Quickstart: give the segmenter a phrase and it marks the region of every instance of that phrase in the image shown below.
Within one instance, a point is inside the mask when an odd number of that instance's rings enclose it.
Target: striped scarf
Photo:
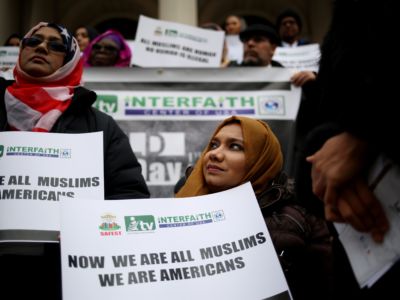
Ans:
[[[31,37],[40,27],[47,26],[57,29],[62,36],[64,44],[67,46],[67,53],[62,67],[52,74],[48,76],[39,78],[33,77],[28,74],[21,69],[18,61],[14,71],[15,82],[6,89],[5,96],[5,103],[7,114],[8,123],[11,130],[24,131],[45,132],[49,132],[58,119],[71,103],[75,87],[80,86],[83,70],[83,65],[80,59],[80,50],[74,37],[62,26],[55,24],[41,22],[30,30],[24,37]],[[20,50],[20,56],[22,51]]]

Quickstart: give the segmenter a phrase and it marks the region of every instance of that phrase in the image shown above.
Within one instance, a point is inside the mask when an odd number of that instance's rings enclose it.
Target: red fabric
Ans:
[[[65,111],[71,103],[75,87],[80,86],[83,72],[83,62],[80,56],[79,48],[75,39],[67,33],[67,37],[70,42],[67,53],[68,61],[60,68],[53,73],[46,77],[36,78],[31,76],[22,70],[19,64],[20,59],[18,59],[17,65],[14,70],[15,83],[8,87],[5,96],[6,109],[10,128],[14,130],[46,132],[50,131],[57,120]],[[41,27],[45,26],[49,23],[39,23],[24,37],[28,37]],[[60,32],[64,38],[65,33]]]

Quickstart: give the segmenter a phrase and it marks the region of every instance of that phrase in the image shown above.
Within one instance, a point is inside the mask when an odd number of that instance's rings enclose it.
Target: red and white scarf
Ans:
[[[7,114],[8,123],[11,130],[24,131],[49,132],[58,119],[71,103],[75,88],[81,85],[83,69],[83,64],[80,58],[80,52],[77,42],[74,37],[66,31],[61,32],[64,42],[69,41],[67,57],[69,58],[62,67],[52,74],[48,76],[39,78],[33,77],[22,70],[18,61],[14,71],[15,82],[6,89],[5,96],[5,103]],[[24,37],[29,37],[40,28],[49,24],[41,22],[30,30]]]

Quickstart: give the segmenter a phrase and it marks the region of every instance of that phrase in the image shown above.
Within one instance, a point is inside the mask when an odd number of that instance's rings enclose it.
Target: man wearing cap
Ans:
[[[254,24],[249,26],[239,34],[240,39],[244,45],[244,51],[242,64],[236,66],[251,67],[283,67],[280,63],[272,59],[276,49],[280,42],[279,36],[273,27],[263,24]],[[290,79],[294,86],[302,87],[302,98],[296,123],[296,133],[294,153],[294,161],[297,161],[298,150],[301,146],[305,136],[315,117],[313,110],[313,100],[316,96],[317,91],[316,80],[316,74],[310,71],[300,71],[294,73]],[[288,171],[289,175],[294,175],[296,166],[292,166],[293,170]],[[233,63],[229,66],[235,66]]]
[[[249,26],[238,35],[244,46],[244,51],[242,64],[240,65],[232,63],[228,66],[253,66],[264,67],[268,66],[275,67],[283,67],[283,65],[272,59],[276,49],[280,42],[279,36],[273,27],[263,24],[254,24]],[[316,77],[316,73],[309,71],[301,71],[293,74],[291,81],[295,86],[302,87],[308,82],[315,81]]]
[[[278,30],[281,42],[278,46],[285,47],[296,47],[309,44],[307,40],[300,38],[301,31],[302,27],[302,21],[298,13],[292,9],[287,9],[282,12],[278,15],[276,22],[276,27]]]
[[[240,39],[244,45],[243,60],[241,66],[265,66],[284,67],[279,63],[272,60],[274,53],[276,48],[279,43],[279,38],[275,30],[270,26],[262,24],[254,24],[249,26],[239,34]],[[230,66],[234,66],[233,64]]]

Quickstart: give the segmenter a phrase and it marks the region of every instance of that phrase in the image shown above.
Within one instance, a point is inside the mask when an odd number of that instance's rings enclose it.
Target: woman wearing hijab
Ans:
[[[250,181],[256,195],[262,212],[294,299],[329,299],[331,260],[331,240],[328,228],[324,220],[310,214],[296,203],[293,193],[293,183],[282,173],[283,159],[279,141],[267,124],[262,121],[245,117],[233,116],[226,119],[217,127],[208,144],[184,184],[176,194],[176,197],[190,197],[223,191]]]
[[[80,58],[80,52],[76,39],[63,27],[56,24],[41,22],[30,30],[22,40],[17,64],[14,70],[15,81],[7,81],[0,77],[0,131],[27,131],[47,133],[83,133],[103,131],[103,144],[104,162],[105,199],[149,198],[149,192],[141,173],[141,167],[133,153],[127,137],[111,117],[91,107],[97,98],[94,92],[81,87],[83,64]],[[31,249],[32,255],[19,255],[11,250],[5,254],[0,250],[0,281],[2,285],[2,292],[14,299],[61,299],[61,282],[60,249],[58,244],[39,244]]]
[[[126,67],[130,67],[131,58],[132,54],[129,46],[124,38],[118,31],[114,30],[108,30],[94,39],[85,50],[83,55],[85,67],[96,66],[105,66]]]
[[[103,131],[104,143],[105,198],[143,198],[149,196],[147,188],[141,173],[141,168],[132,150],[127,137],[111,117],[92,107],[97,97],[95,92],[88,90],[81,86],[83,68],[78,45],[76,39],[62,26],[55,24],[42,22],[29,31],[22,41],[17,64],[14,70],[15,82],[0,80],[0,131],[16,130],[23,131],[67,133],[81,133]]]

